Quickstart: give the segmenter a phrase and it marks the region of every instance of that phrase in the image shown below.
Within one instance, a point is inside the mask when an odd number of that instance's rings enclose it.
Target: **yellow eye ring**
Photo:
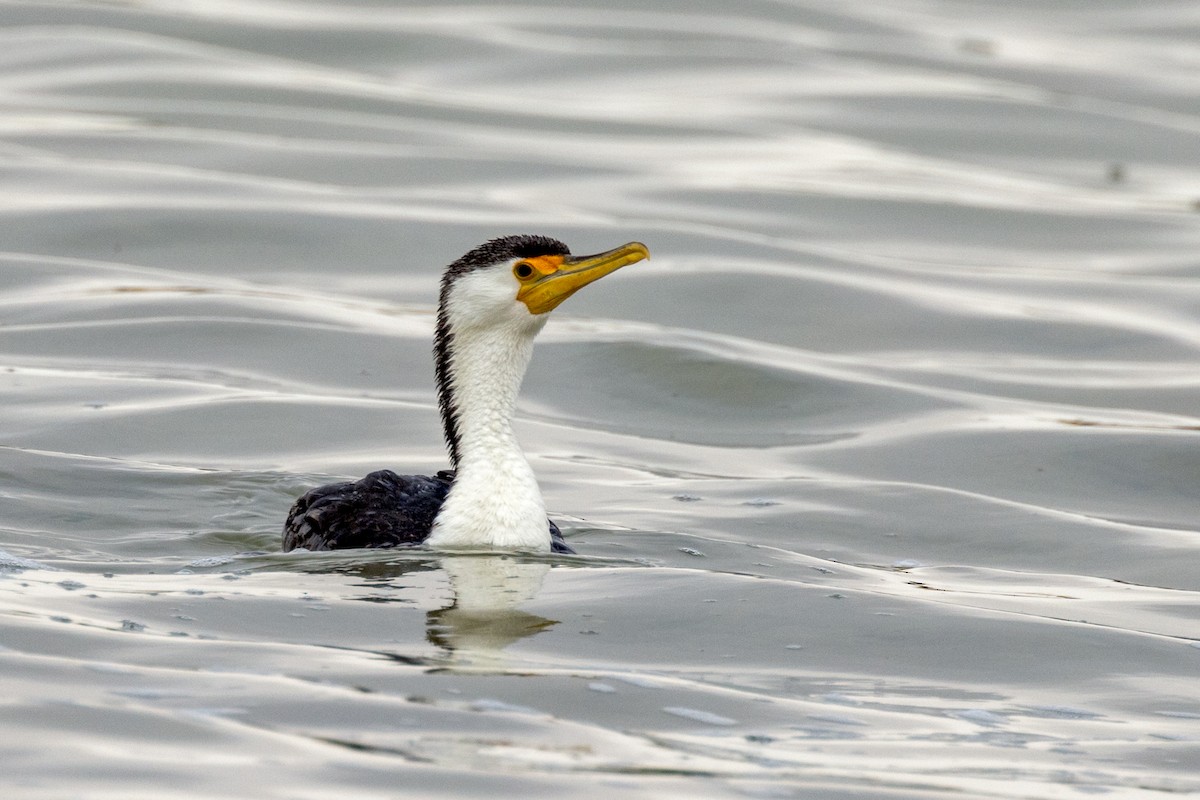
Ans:
[[[514,267],[514,275],[520,280],[527,280],[533,276],[535,272],[535,270],[529,263],[521,262]]]

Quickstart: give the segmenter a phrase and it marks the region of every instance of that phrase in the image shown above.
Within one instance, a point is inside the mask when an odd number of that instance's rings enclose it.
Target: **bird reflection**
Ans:
[[[550,567],[548,563],[518,561],[510,556],[484,555],[465,555],[443,557],[442,566],[448,575],[454,599],[450,606],[427,612],[427,641],[447,652],[451,666],[488,669],[503,666],[505,658],[501,651],[509,645],[553,627],[558,621],[522,611],[517,607],[536,596]]]

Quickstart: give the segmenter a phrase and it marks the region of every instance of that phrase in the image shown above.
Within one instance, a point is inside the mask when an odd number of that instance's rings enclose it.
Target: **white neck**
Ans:
[[[458,320],[451,316],[453,335],[450,377],[458,442],[457,474],[426,543],[440,549],[477,548],[549,551],[551,543],[546,512],[536,478],[518,443],[511,423],[517,395],[532,353],[534,337],[546,320],[525,313],[499,324],[480,325],[465,314]]]

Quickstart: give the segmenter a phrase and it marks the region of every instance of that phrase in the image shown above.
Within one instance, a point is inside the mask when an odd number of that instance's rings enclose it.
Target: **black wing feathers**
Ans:
[[[400,476],[388,469],[371,473],[359,481],[326,485],[310,491],[296,501],[289,514],[284,528],[283,549],[287,551],[301,547],[311,550],[322,550],[369,547],[392,547],[419,544],[427,537],[450,486],[450,481],[440,477]]]

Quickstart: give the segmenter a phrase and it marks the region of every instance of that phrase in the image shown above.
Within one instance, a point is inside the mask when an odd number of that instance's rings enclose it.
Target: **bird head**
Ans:
[[[581,288],[625,266],[647,258],[649,254],[644,244],[632,242],[602,253],[586,256],[573,256],[562,242],[543,236],[523,235],[495,239],[470,251],[448,267],[443,281],[441,298],[443,309],[457,326],[515,326],[536,332],[545,324],[545,315]]]

